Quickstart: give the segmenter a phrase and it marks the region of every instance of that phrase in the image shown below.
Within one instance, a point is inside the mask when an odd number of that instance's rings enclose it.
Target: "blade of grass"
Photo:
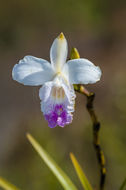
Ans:
[[[126,187],[126,178],[125,178],[119,190],[124,190],[124,187]]]
[[[61,184],[65,190],[77,190],[77,189],[73,183],[70,179],[64,172],[56,163],[48,154],[40,145],[30,134],[27,134],[27,137],[30,142],[34,148],[43,160],[53,173]]]
[[[20,190],[18,188],[11,184],[6,180],[0,177],[0,187],[1,187],[6,190]]]
[[[70,153],[70,157],[71,159],[76,172],[82,185],[84,189],[85,190],[93,190],[93,189],[90,184],[86,176],[78,162],[75,157],[72,153]]]

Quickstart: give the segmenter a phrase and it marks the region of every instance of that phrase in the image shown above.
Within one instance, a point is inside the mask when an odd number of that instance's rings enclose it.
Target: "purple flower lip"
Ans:
[[[57,125],[61,127],[63,127],[68,124],[72,122],[72,115],[66,111],[64,105],[60,104],[56,104],[53,109],[52,112],[51,112],[48,114],[44,115],[45,118],[48,122],[49,127],[52,128],[56,127]]]

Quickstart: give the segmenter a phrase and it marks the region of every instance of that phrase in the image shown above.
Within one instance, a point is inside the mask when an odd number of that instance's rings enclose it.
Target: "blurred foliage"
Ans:
[[[92,189],[91,185],[86,176],[80,165],[75,157],[72,153],[70,153],[70,157],[71,159],[76,172],[82,185],[84,190],[93,190],[93,187]]]
[[[63,187],[66,190],[77,190],[76,186],[74,184],[67,175],[58,165],[52,158],[43,148],[37,141],[37,140],[32,137],[33,136],[28,133],[27,136],[28,139],[31,144],[36,151],[39,155],[41,159],[42,159],[52,172]],[[87,190],[89,189],[84,189]]]
[[[20,190],[18,188],[11,184],[6,180],[0,177],[0,187],[1,187],[6,190]]]
[[[8,1],[10,0],[2,1],[2,5],[0,7],[0,46],[2,47],[5,45],[14,45],[19,42],[17,41],[22,39],[26,32],[30,35],[37,30],[42,29],[45,33],[48,29],[53,31],[57,29],[55,28],[60,28],[65,31],[68,30],[72,30],[76,31],[83,30],[86,32],[93,29],[95,33],[96,32],[102,32],[104,33],[108,31],[110,32],[111,20],[114,12],[119,10],[124,9],[125,1],[121,0],[121,1],[108,0],[104,1],[96,0],[77,0],[79,1],[71,0],[66,0],[62,1],[54,0],[53,1],[47,0],[26,0],[28,1],[23,0],[19,1],[14,0]]]
[[[122,184],[119,190],[124,190],[124,189],[126,186],[126,179],[125,179]]]

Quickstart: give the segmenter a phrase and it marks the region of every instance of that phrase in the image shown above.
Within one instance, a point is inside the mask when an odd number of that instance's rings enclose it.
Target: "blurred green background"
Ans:
[[[73,181],[77,184],[79,189],[82,189],[75,173],[69,157],[69,153],[73,152],[80,162],[92,185],[97,188],[99,183],[99,169],[94,149],[92,143],[92,128],[90,119],[85,106],[86,102],[86,98],[77,93],[76,102],[76,110],[74,114],[74,119],[72,124],[62,129],[58,127],[50,130],[40,110],[40,101],[38,95],[39,87],[29,87],[19,84],[12,80],[11,72],[13,67],[18,61],[26,55],[31,55],[49,60],[49,51],[52,41],[58,36],[60,32],[64,33],[68,41],[69,48],[69,52],[72,47],[78,48],[81,56],[90,60],[101,67],[103,73],[101,81],[93,85],[88,85],[87,88],[96,93],[95,106],[96,111],[102,126],[100,133],[101,144],[105,154],[107,171],[106,190],[117,190],[126,176],[126,20],[126,1],[104,0],[106,1],[94,0],[66,0],[62,1],[56,0],[0,0],[0,81],[0,153],[0,176],[3,176],[23,190],[62,190],[61,186],[47,167],[41,160],[26,139],[26,132],[30,132],[43,146],[69,175]]]

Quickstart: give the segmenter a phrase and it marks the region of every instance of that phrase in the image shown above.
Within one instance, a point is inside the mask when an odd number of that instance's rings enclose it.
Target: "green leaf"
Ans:
[[[124,190],[124,187],[126,187],[126,178],[125,178],[119,190]]]
[[[6,190],[20,190],[18,188],[11,184],[7,181],[4,179],[0,177],[0,187],[1,187]]]
[[[53,173],[61,184],[65,190],[77,190],[77,189],[70,179],[63,171],[56,163],[48,154],[40,145],[30,134],[27,134],[27,137],[30,142],[34,148],[43,160]]]
[[[85,190],[93,190],[93,189],[90,184],[88,180],[81,167],[75,157],[72,153],[70,153],[70,157],[74,166],[76,172],[82,185],[84,189]]]

